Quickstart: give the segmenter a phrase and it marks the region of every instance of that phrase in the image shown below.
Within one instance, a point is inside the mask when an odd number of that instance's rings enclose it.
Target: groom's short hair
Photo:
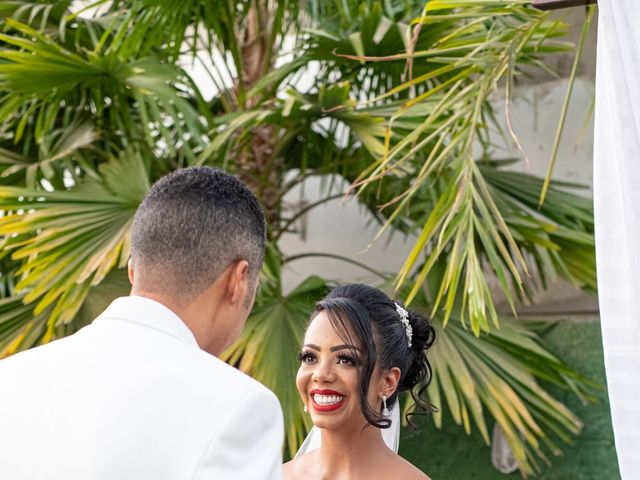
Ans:
[[[152,186],[136,213],[132,229],[132,259],[136,281],[148,291],[169,295],[185,300],[193,299],[211,285],[233,261],[248,260],[251,279],[255,279],[262,266],[265,247],[265,219],[256,197],[242,181],[218,169],[207,167],[189,167],[166,175]]]

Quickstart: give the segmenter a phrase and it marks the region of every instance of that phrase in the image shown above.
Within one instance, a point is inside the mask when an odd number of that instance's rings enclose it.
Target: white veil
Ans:
[[[382,429],[382,434],[384,442],[390,449],[396,453],[398,452],[400,436],[400,409],[399,402],[397,399],[391,409],[389,415],[392,423],[390,427],[386,429]],[[314,426],[309,433],[296,454],[294,458],[296,458],[304,454],[320,447],[321,441],[321,430]]]

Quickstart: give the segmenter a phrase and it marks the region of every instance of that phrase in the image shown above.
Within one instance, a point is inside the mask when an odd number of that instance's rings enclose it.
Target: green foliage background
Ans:
[[[166,173],[190,165],[215,165],[236,173],[257,193],[268,217],[270,245],[256,308],[241,339],[224,357],[273,389],[282,401],[287,427],[287,452],[295,452],[308,427],[293,382],[297,368],[294,358],[312,304],[333,281],[312,276],[291,292],[282,291],[282,267],[295,258],[278,247],[282,234],[292,231],[296,217],[334,197],[292,213],[283,208],[283,195],[312,175],[339,174],[351,183],[350,193],[380,221],[380,229],[416,234],[418,239],[400,271],[382,275],[391,293],[430,314],[441,335],[431,354],[436,371],[428,399],[470,433],[475,428],[488,443],[488,417],[501,424],[524,476],[535,473],[547,453],[555,453],[581,429],[581,421],[545,387],[550,383],[586,401],[591,399],[589,383],[549,352],[535,332],[517,320],[500,320],[489,281],[494,278],[515,312],[516,302],[558,275],[587,290],[595,290],[592,204],[563,183],[550,183],[544,204],[538,205],[545,180],[507,169],[511,160],[494,158],[494,138],[513,134],[501,130],[490,100],[501,85],[508,100],[513,84],[528,68],[544,66],[546,56],[573,49],[561,40],[566,26],[531,8],[526,0],[476,0],[296,1],[240,0],[236,2],[185,1],[145,0],[96,1],[83,9],[69,1],[0,1],[0,224],[1,246],[0,355],[5,356],[71,333],[89,322],[100,308],[128,289],[123,269],[130,254],[129,228],[135,209],[152,183]],[[217,87],[213,98],[206,97],[181,65],[199,63]],[[312,87],[301,89],[298,78],[311,75]],[[432,417],[439,428],[447,417],[440,413]]]

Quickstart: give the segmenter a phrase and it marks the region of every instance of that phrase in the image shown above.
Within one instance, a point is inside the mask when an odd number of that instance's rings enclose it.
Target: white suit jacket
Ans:
[[[0,479],[15,480],[191,480],[218,479],[223,480],[280,479],[283,432],[282,411],[275,395],[259,383],[199,348],[190,330],[173,312],[159,303],[142,297],[124,297],[116,300],[90,325],[71,336],[0,361]]]

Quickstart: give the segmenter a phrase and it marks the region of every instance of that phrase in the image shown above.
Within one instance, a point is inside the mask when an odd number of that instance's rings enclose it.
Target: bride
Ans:
[[[301,363],[296,380],[298,390],[315,426],[296,457],[284,465],[284,480],[343,479],[379,479],[428,480],[427,476],[388,447],[381,433],[387,429],[398,431],[399,414],[394,422],[390,409],[395,412],[398,393],[429,382],[431,370],[425,354],[435,339],[435,330],[422,316],[407,310],[379,290],[360,284],[338,286],[317,304],[305,334],[303,349],[299,356]],[[319,432],[320,438],[313,440],[314,432]],[[318,441],[320,445],[315,449],[310,445]],[[418,403],[425,404],[423,400],[416,398]]]

